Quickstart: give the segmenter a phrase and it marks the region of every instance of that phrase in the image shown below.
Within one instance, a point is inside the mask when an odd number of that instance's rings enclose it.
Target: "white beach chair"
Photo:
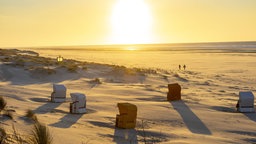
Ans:
[[[70,113],[85,113],[86,111],[86,96],[84,94],[78,93],[70,93],[71,99],[72,99],[72,103],[70,103]]]
[[[255,112],[254,107],[254,96],[252,92],[250,91],[246,92],[239,92],[239,98],[237,106],[237,110],[240,112]]]
[[[54,102],[65,102],[66,100],[66,87],[63,85],[57,84],[53,84],[53,91],[51,95],[51,101]]]

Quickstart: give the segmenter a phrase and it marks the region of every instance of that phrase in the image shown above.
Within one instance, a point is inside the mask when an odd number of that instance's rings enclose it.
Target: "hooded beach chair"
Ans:
[[[181,100],[181,87],[178,83],[174,83],[172,84],[168,84],[168,90],[169,90],[167,94],[167,101]]]
[[[116,127],[121,128],[127,129],[131,128],[135,128],[136,124],[137,112],[137,106],[133,104],[127,103],[119,103],[117,104],[119,111],[120,114],[116,115]]]
[[[63,85],[57,84],[53,84],[53,91],[51,95],[51,101],[54,102],[65,102],[66,100],[66,87]]]
[[[237,110],[240,112],[255,112],[254,107],[254,96],[252,92],[250,91],[246,92],[239,92],[239,99],[237,105]]]
[[[80,93],[72,93],[70,94],[72,102],[70,104],[70,113],[85,113],[86,111],[86,96],[84,94]]]

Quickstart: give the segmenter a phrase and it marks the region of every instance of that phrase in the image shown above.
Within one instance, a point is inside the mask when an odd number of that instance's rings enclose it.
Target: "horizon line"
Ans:
[[[198,44],[206,44],[223,43],[253,43],[255,42],[256,44],[256,40],[254,41],[222,41],[216,42],[218,41],[208,42],[181,42],[177,43],[173,42],[169,43],[136,43],[130,44],[128,43],[124,44],[126,43],[121,44],[123,43],[104,44],[89,44],[73,45],[53,45],[37,46],[20,46],[0,47],[1,48],[50,48],[67,47],[79,47],[98,46],[105,46],[103,47],[112,46],[125,46],[142,45],[179,45]]]

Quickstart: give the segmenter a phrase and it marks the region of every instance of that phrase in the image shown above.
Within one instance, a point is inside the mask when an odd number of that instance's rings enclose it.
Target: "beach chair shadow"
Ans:
[[[97,121],[89,121],[87,122],[95,126],[108,128],[113,129],[114,127],[112,123],[109,123]]]
[[[62,104],[63,103],[57,103],[47,102],[46,104],[42,105],[33,111],[36,113],[41,114],[45,114],[49,112],[51,112],[56,108]]]
[[[138,144],[137,135],[137,131],[134,129],[125,129],[115,128],[113,141],[117,143],[115,144]]]
[[[240,130],[228,130],[227,132],[240,135],[249,136],[249,137],[243,139],[244,141],[251,144],[255,144],[256,142],[256,132],[251,131],[247,131],[246,129],[246,131]]]
[[[70,113],[67,114],[63,117],[56,123],[50,124],[50,126],[58,127],[59,128],[68,128],[75,124],[83,115],[84,114],[68,114]]]
[[[170,102],[175,110],[177,111],[182,118],[188,129],[193,133],[200,134],[209,135],[213,134],[211,132],[206,126],[194,112],[182,101],[181,100],[179,101],[174,101]]]
[[[238,110],[233,107],[233,108],[221,106],[212,106],[214,107],[210,107],[213,109],[221,112],[236,113],[240,113]],[[256,113],[241,113],[243,114],[251,120],[255,122],[256,122]]]
[[[251,120],[255,122],[256,122],[256,113],[245,113],[243,114]]]

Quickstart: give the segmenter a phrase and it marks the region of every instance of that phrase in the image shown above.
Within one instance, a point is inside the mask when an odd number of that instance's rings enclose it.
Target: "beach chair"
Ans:
[[[117,104],[119,111],[120,114],[117,114],[116,117],[116,127],[121,128],[128,129],[137,127],[136,126],[137,110],[137,106],[133,104],[127,103],[119,103]]]
[[[82,113],[86,113],[86,96],[84,94],[80,93],[72,93],[70,94],[72,102],[70,104],[70,113],[78,113],[76,114]]]
[[[63,85],[57,84],[53,84],[53,92],[51,94],[51,101],[54,102],[65,102],[66,100],[66,87]]]
[[[181,87],[178,83],[174,83],[172,84],[168,84],[168,90],[169,90],[167,94],[167,101],[181,100]]]
[[[240,112],[255,112],[254,107],[254,96],[252,92],[250,91],[246,92],[239,92],[239,99],[237,103],[237,110]]]

